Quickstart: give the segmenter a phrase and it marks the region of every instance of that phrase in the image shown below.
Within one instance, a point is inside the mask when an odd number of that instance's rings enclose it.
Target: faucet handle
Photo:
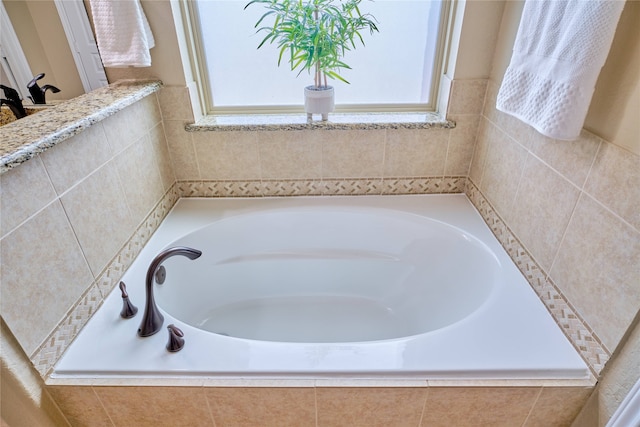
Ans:
[[[124,282],[120,280],[119,287],[121,291],[121,295],[123,300],[123,307],[120,313],[120,317],[127,319],[134,317],[138,311],[137,307],[133,305],[129,299],[128,294],[126,290],[126,286]]]
[[[181,329],[180,329],[173,324],[167,325],[169,336],[169,340],[166,347],[169,352],[176,352],[181,350],[184,346],[185,342],[184,338],[184,334]]]
[[[45,76],[45,73],[40,73],[33,77],[33,79],[27,84],[27,88],[30,88],[36,85],[37,84],[36,82],[41,79]]]

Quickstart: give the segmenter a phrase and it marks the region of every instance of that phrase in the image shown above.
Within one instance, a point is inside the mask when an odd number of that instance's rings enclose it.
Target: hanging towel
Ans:
[[[154,47],[155,42],[149,25],[139,0],[90,0],[97,43],[104,67],[147,67],[151,65],[151,56],[149,50]]]
[[[622,0],[526,0],[511,59],[497,97],[497,108],[520,119],[548,137],[564,140],[572,140],[577,138],[583,126],[599,73],[606,59],[624,3]]]

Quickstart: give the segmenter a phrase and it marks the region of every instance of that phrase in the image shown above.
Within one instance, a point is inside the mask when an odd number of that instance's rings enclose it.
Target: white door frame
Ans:
[[[99,57],[98,50],[84,4],[83,0],[54,0],[63,27],[81,80],[86,93],[108,84],[106,75],[103,68]],[[91,52],[87,51],[87,45],[91,45]]]
[[[0,1],[0,57],[1,65],[5,73],[10,80],[9,85],[18,91],[20,95],[23,99],[28,99],[29,93],[26,87],[26,83],[32,79],[33,75],[27,60],[2,1]]]

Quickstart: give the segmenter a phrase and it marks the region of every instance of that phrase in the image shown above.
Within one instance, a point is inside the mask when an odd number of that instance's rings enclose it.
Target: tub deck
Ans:
[[[136,318],[125,320],[118,317],[122,302],[118,288],[113,291],[60,360],[51,376],[52,380],[96,378],[180,378],[184,377],[278,379],[331,378],[434,380],[566,380],[589,381],[591,377],[589,369],[562,332],[465,195],[442,195],[268,198],[254,199],[180,199],[124,277],[131,300],[141,309]],[[424,216],[448,223],[481,240],[496,256],[502,267],[502,290],[493,293],[483,306],[459,322],[427,333],[397,339],[352,343],[283,343],[234,338],[210,333],[183,323],[165,313],[165,326],[174,322],[185,332],[186,346],[180,353],[170,354],[165,349],[167,335],[164,330],[152,337],[139,338],[136,334],[144,307],[144,279],[147,267],[155,255],[176,239],[220,219],[261,210],[309,208],[343,210],[351,207],[396,210]],[[464,266],[464,259],[459,259],[460,267]]]

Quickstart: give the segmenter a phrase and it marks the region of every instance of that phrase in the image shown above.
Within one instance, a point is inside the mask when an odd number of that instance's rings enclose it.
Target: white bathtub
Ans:
[[[118,318],[122,302],[118,289],[111,294],[58,363],[52,377],[145,376],[375,377],[402,377],[432,379],[581,379],[589,377],[588,369],[464,195],[433,195],[425,196],[240,199],[180,199],[124,277],[132,301],[141,309],[134,319]],[[168,276],[164,285],[153,285],[157,303],[166,318],[161,332],[143,339],[135,335],[144,311],[144,286],[146,270],[154,256],[170,246],[188,246],[204,252],[196,261],[177,256],[164,261]],[[179,353],[166,352],[166,326],[172,322],[184,331],[186,345]]]

